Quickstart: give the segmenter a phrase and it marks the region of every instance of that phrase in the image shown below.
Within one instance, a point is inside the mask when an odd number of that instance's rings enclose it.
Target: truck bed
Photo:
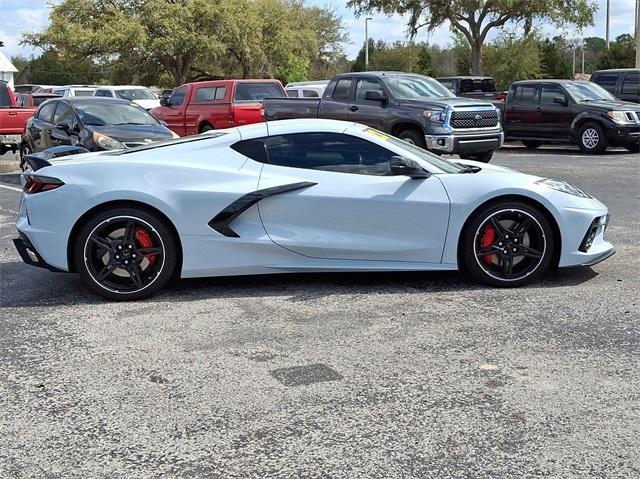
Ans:
[[[287,119],[310,118],[317,118],[320,104],[320,98],[267,98],[263,100],[264,117],[266,121],[282,120]]]

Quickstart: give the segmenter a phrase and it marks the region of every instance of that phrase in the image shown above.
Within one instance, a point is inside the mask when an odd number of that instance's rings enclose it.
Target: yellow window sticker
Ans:
[[[364,131],[367,133],[380,139],[384,141],[388,141],[390,138],[390,136],[384,133],[374,129],[368,128]]]

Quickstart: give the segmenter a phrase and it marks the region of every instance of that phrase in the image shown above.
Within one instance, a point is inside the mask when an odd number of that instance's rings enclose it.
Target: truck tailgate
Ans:
[[[7,108],[0,108],[0,135],[20,135],[23,131],[27,120],[32,116],[35,111],[35,108],[18,108],[11,107]]]
[[[231,105],[233,113],[235,126],[239,126],[256,123],[264,121],[262,114],[262,104],[259,102],[238,102]]]
[[[303,118],[317,118],[320,104],[320,98],[267,98],[263,100],[264,116],[266,121]]]

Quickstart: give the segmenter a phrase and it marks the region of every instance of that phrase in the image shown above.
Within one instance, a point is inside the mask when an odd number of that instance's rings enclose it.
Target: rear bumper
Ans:
[[[446,153],[470,154],[477,153],[482,153],[499,149],[504,142],[504,134],[500,128],[489,131],[459,132],[455,132],[445,135],[426,135],[425,138],[428,151],[429,150]]]
[[[49,265],[42,257],[25,234],[19,231],[18,232],[18,238],[13,239],[13,242],[20,256],[25,263],[34,266],[44,268],[53,272],[66,272],[63,270]]]

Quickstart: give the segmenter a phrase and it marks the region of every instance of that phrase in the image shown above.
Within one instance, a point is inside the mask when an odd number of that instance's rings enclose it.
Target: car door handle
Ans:
[[[542,108],[540,107],[536,107],[536,109],[534,109],[538,112],[541,112],[542,110]]]
[[[359,110],[359,107],[355,105],[351,105],[348,109],[352,112],[354,112]]]

